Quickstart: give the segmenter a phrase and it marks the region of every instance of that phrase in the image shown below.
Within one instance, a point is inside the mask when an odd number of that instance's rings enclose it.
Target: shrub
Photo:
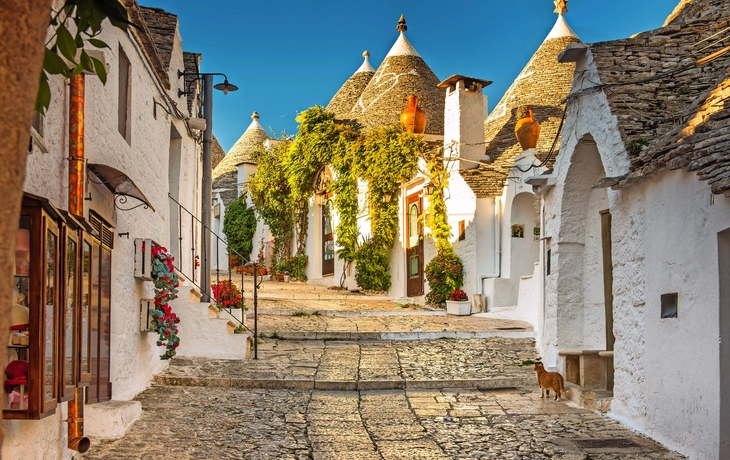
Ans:
[[[357,263],[355,273],[355,277],[359,285],[365,290],[386,291],[390,288],[391,282],[389,268],[389,257],[387,249],[371,238],[364,242],[357,251]]]
[[[305,268],[308,262],[308,255],[300,253],[289,259],[288,263],[288,267],[289,275],[293,278],[299,280],[306,281],[307,277],[305,273]],[[283,271],[287,271],[286,266]]]
[[[223,232],[225,235],[229,246],[232,250],[230,255],[238,255],[249,261],[253,247],[253,236],[256,230],[257,223],[254,211],[247,206],[242,197],[230,203],[226,210],[224,218]]]
[[[463,284],[463,266],[461,261],[457,255],[451,250],[446,250],[441,252],[428,263],[425,269],[426,279],[429,285],[430,290],[426,297],[426,302],[431,305],[439,307],[445,305],[445,301],[450,298],[450,295],[453,291],[461,288]]]

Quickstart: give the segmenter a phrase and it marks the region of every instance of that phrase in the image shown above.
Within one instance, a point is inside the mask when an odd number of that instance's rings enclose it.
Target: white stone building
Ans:
[[[211,229],[218,237],[218,241],[213,242],[214,250],[212,268],[227,271],[229,267],[228,255],[228,248],[223,231],[226,210],[229,204],[243,195],[247,195],[246,202],[249,208],[253,206],[251,199],[247,194],[247,183],[251,175],[255,174],[257,166],[251,155],[254,151],[267,149],[274,142],[259,122],[259,114],[255,111],[251,116],[252,122],[229,151],[213,169],[213,208]],[[263,253],[267,260],[271,260],[268,251],[268,243],[271,238],[267,226],[259,219],[253,239],[253,249],[251,254],[241,255],[254,261],[257,257],[263,240]]]
[[[730,458],[730,296],[728,292],[730,212],[727,151],[730,128],[730,56],[720,43],[713,43],[716,25],[730,21],[730,6],[724,0],[699,0],[681,3],[665,27],[622,40],[594,44],[569,46],[561,55],[561,62],[576,62],[576,72],[562,135],[561,153],[551,173],[531,180],[544,200],[544,311],[538,346],[547,365],[557,367],[575,385],[570,397],[584,405],[608,411],[609,415],[693,459]],[[697,42],[710,47],[695,53]]]
[[[6,363],[28,360],[29,371],[16,382],[5,381],[3,459],[70,458],[76,453],[68,447],[82,439],[70,439],[67,419],[71,405],[84,407],[86,436],[118,436],[140,414],[139,404],[129,400],[146,388],[153,376],[164,368],[167,362],[161,360],[156,334],[141,332],[141,299],[151,297],[149,283],[135,278],[135,238],[147,238],[169,248],[179,264],[189,267],[187,276],[196,277],[191,253],[179,253],[175,243],[180,232],[189,232],[189,224],[179,222],[178,209],[167,194],[197,216],[200,212],[200,146],[186,120],[197,113],[199,105],[197,78],[200,56],[182,51],[176,15],[126,2],[130,19],[136,25],[126,33],[107,24],[98,38],[111,46],[93,54],[104,62],[109,78],[104,86],[96,76],[75,77],[73,84],[61,77],[50,78],[52,102],[45,116],[36,116],[23,190],[26,194],[18,233],[16,273],[17,310],[27,316],[29,342],[20,338],[7,349]],[[71,165],[79,165],[78,181],[70,173]],[[184,319],[179,330],[183,344],[186,336]],[[178,90],[191,91],[195,94],[178,96]],[[186,78],[178,78],[178,71],[187,71]]]

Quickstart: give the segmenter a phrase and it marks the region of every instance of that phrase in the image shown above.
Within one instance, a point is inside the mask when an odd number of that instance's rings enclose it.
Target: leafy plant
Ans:
[[[391,287],[391,280],[389,270],[389,256],[387,248],[373,238],[370,238],[360,245],[357,254],[357,263],[355,271],[355,277],[358,284],[365,290],[386,291]]]
[[[294,256],[289,259],[289,275],[293,278],[299,280],[306,281],[307,277],[305,273],[305,268],[308,262],[308,255],[301,253]]]
[[[223,232],[226,236],[227,242],[234,255],[240,256],[245,260],[249,261],[253,247],[253,237],[256,230],[257,222],[254,210],[248,207],[244,199],[240,198],[231,202],[226,210],[224,218]]]
[[[130,24],[125,7],[117,0],[66,0],[58,11],[52,10],[50,24],[53,30],[47,41],[35,110],[43,115],[50,104],[51,93],[48,81],[49,75],[62,75],[68,79],[85,71],[96,74],[104,85],[106,82],[106,69],[100,60],[91,56],[84,48],[89,45],[99,49],[110,48],[105,42],[96,38],[101,32],[104,19],[108,19],[113,26],[125,31]],[[67,28],[68,21],[73,22],[74,27]]]
[[[257,164],[257,172],[249,179],[248,186],[256,214],[260,217],[269,228],[274,242],[273,257],[278,261],[286,259],[291,256],[294,231],[294,211],[296,202],[291,198],[291,190],[283,164],[283,158],[291,141],[284,140],[267,150],[260,150],[252,153],[253,159]]]
[[[461,261],[453,250],[449,249],[441,252],[428,263],[425,268],[426,279],[429,285],[430,290],[426,296],[426,302],[433,306],[443,306],[453,291],[462,287],[463,283],[463,266]]]
[[[431,230],[430,236],[435,240],[437,252],[447,252],[451,250],[451,245],[450,241],[451,233],[451,227],[448,221],[444,192],[448,185],[448,180],[450,176],[448,168],[444,166],[444,162],[442,158],[442,150],[438,149],[427,152],[424,152],[423,156],[426,161],[426,173],[430,182],[433,186],[433,191],[428,197],[428,202],[426,214],[425,223]]]

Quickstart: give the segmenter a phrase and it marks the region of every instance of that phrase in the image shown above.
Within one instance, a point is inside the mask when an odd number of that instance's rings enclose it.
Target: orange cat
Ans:
[[[539,360],[534,363],[534,369],[537,375],[537,380],[541,390],[541,398],[547,396],[549,399],[549,393],[551,389],[555,392],[555,400],[559,402],[561,393],[568,393],[564,386],[564,380],[562,375],[557,372],[550,372],[546,371],[543,365]]]

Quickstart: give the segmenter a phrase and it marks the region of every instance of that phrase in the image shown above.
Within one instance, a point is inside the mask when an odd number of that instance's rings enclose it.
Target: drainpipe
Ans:
[[[494,264],[493,271],[490,273],[478,275],[477,294],[483,294],[483,280],[489,278],[495,278],[501,276],[501,241],[500,232],[501,226],[500,201],[500,197],[495,197],[494,202],[493,232],[494,236],[494,245],[493,249],[494,253]]]
[[[83,216],[84,182],[84,121],[85,99],[85,77],[83,73],[72,77],[70,83],[69,129],[69,139],[68,210],[72,215]]]
[[[84,392],[83,388],[76,388],[74,399],[69,402],[68,407],[68,416],[67,420],[68,426],[68,445],[69,449],[75,450],[83,454],[88,451],[90,444],[89,438],[84,436],[83,420],[83,400]]]

